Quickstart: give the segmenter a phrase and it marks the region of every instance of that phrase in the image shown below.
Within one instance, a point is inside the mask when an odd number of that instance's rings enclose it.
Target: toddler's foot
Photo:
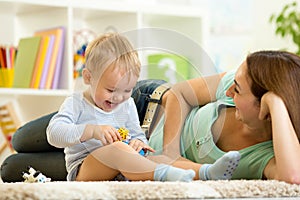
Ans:
[[[195,172],[192,170],[186,170],[168,165],[162,164],[158,164],[154,172],[154,180],[159,181],[179,181],[188,182],[192,181],[195,176]]]
[[[199,172],[199,179],[204,180],[226,180],[231,179],[232,176],[239,163],[240,157],[240,153],[237,151],[230,151],[225,154],[214,163],[212,164],[203,164],[200,169]]]

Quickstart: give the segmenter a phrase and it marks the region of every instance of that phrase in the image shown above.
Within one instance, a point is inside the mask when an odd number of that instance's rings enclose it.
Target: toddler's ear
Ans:
[[[83,79],[85,84],[90,84],[91,80],[91,74],[89,70],[85,68],[84,68],[82,72]]]

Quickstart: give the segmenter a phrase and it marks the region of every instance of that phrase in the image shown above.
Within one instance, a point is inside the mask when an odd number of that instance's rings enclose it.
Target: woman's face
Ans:
[[[256,120],[258,120],[258,117],[260,109],[259,103],[255,96],[252,93],[250,87],[250,82],[251,82],[247,75],[247,67],[246,62],[243,62],[237,71],[235,77],[234,84],[227,90],[226,95],[233,98],[233,100],[236,106],[236,110],[235,115],[236,119],[242,121],[243,123],[250,124]]]

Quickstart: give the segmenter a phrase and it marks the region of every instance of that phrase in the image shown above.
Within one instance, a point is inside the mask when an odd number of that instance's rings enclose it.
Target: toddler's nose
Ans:
[[[123,100],[123,96],[121,95],[114,95],[113,97],[113,101],[119,103],[117,102],[121,102]]]

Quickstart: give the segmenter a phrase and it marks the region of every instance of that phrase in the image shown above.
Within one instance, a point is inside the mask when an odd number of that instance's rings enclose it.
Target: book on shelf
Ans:
[[[60,26],[36,31],[33,36],[21,38],[17,48],[0,47],[0,87],[30,88],[43,89],[56,89],[58,88],[63,61],[65,37],[65,28]]]
[[[65,31],[64,27],[61,27],[62,31],[62,36],[60,40],[60,46],[57,59],[54,75],[52,83],[52,89],[57,89],[58,87],[61,72],[63,63],[64,48],[65,40]]]
[[[42,89],[46,84],[47,77],[48,75],[48,71],[50,64],[52,56],[54,43],[55,41],[55,36],[53,35],[51,35],[49,39],[50,39],[49,42],[48,48],[45,57],[45,61],[42,69],[41,72],[40,80],[38,81],[36,81],[36,87]]]
[[[45,36],[41,38],[41,41],[38,54],[37,56],[35,65],[34,70],[32,75],[30,87],[33,88],[39,88],[40,81],[42,76],[42,74],[44,67],[48,51],[49,52],[51,57],[51,49],[49,49],[49,45],[51,38],[51,36]],[[53,35],[52,37],[54,37]]]
[[[50,58],[48,66],[44,66],[43,72],[39,86],[40,89],[52,89],[54,84],[55,87],[57,87],[58,83],[54,83],[53,81],[59,82],[59,78],[55,78],[55,75],[59,77],[62,65],[62,61],[64,48],[64,43],[65,31],[64,27],[55,27],[53,28],[36,31],[34,35],[37,36],[43,36],[41,37],[48,36],[54,36],[54,41],[53,45],[52,54]]]
[[[18,46],[18,51],[15,64],[14,70],[14,74],[13,87],[18,88],[29,88],[34,68],[36,62],[36,58],[39,50],[41,38],[41,36],[32,36],[34,37],[29,37],[20,39]]]

